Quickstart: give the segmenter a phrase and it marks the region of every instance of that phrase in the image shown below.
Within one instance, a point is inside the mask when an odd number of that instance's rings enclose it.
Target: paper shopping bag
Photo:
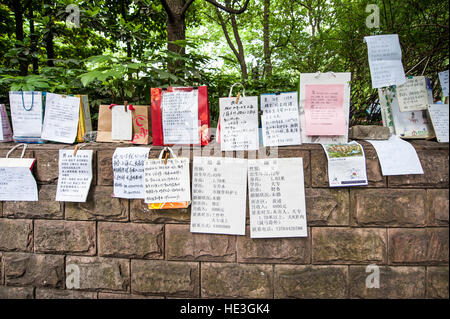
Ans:
[[[125,107],[118,105],[100,105],[98,119],[97,142],[114,142],[138,144],[150,144],[152,140],[149,134],[151,127],[149,116],[150,110],[149,106],[141,105],[128,105],[128,111],[131,112],[132,124],[132,136],[130,140],[116,140],[112,138],[112,107]]]
[[[87,95],[77,95],[80,99],[80,110],[77,135],[76,140],[78,142],[84,142],[85,140],[85,134],[88,133],[92,132],[92,124],[89,104],[88,97]]]
[[[207,86],[201,86],[197,87],[170,87],[166,90],[159,88],[151,88],[151,108],[153,145],[159,146],[174,145],[178,144],[185,145],[207,145],[210,141],[210,116]]]

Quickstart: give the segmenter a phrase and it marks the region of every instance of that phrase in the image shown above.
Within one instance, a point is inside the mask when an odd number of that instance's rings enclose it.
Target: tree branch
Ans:
[[[175,20],[174,19],[173,13],[170,8],[166,1],[167,0],[160,0],[161,3],[168,16],[168,19],[171,21]]]
[[[182,14],[184,15],[185,13],[191,5],[195,0],[188,0],[185,4],[182,9]]]
[[[222,5],[214,0],[204,0],[210,3],[216,7],[221,9],[226,12],[232,14],[240,14],[244,12],[246,10],[250,0],[246,0],[242,8],[235,10],[237,9],[228,8]],[[192,0],[188,0],[190,1]]]

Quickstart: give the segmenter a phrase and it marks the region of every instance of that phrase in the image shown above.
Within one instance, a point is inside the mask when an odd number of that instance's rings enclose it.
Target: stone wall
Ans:
[[[29,146],[26,156],[37,158],[34,174],[39,185],[39,202],[2,202],[0,208],[0,298],[308,298],[448,298],[449,263],[449,205],[448,144],[417,140],[413,144],[418,152],[425,175],[382,177],[376,153],[370,143],[362,142],[366,152],[369,186],[329,189],[326,157],[320,145],[307,145],[280,148],[278,157],[303,157],[305,177],[308,230],[308,238],[272,239],[249,239],[248,230],[246,236],[191,234],[189,230],[190,210],[149,211],[142,200],[113,199],[111,157],[117,144],[92,144],[84,149],[94,149],[94,178],[87,203],[60,203],[54,201],[58,174],[58,149],[74,146],[51,144]],[[80,289],[66,289],[66,265],[75,264],[80,268]],[[378,265],[380,272],[380,288],[366,288],[366,267],[369,263]],[[13,144],[1,144],[0,156],[4,157]],[[149,157],[156,157],[161,149],[154,147]],[[12,157],[18,156],[21,151],[15,151]]]

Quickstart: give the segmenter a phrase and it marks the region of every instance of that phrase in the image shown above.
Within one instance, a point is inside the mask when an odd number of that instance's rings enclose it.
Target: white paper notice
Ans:
[[[263,143],[264,147],[271,146],[301,145],[301,142],[298,105],[298,96],[297,92],[288,92],[275,95],[277,94],[265,94],[261,95],[261,109],[263,113],[261,116]]]
[[[449,142],[449,104],[431,104],[428,109],[434,129],[438,142]]]
[[[449,96],[449,70],[445,70],[447,71],[439,72],[438,74],[442,90],[443,94],[445,97]]]
[[[303,167],[303,158],[275,158],[273,159],[262,159],[248,160],[249,203],[250,211],[250,222],[251,238],[299,237],[307,237],[307,229]]]
[[[193,162],[192,193],[191,222],[191,232],[198,233],[207,233],[237,235],[245,235],[246,209],[247,173],[247,159],[212,157],[194,157]]]
[[[418,76],[414,77],[408,77],[405,84],[397,86],[396,89],[398,101],[399,108],[401,112],[416,111],[422,110],[426,110],[428,105],[428,93],[426,85],[426,81],[424,76]]]
[[[145,198],[145,203],[156,203],[179,202],[188,202],[191,200],[190,195],[190,183],[189,158],[173,158],[171,159],[167,159],[167,163],[164,165],[164,160],[154,159],[147,159],[144,163],[144,176]]]
[[[147,160],[150,148],[144,147],[122,147],[116,149],[113,155],[112,163],[114,176],[114,197],[133,199],[145,199],[144,180],[144,162]]]
[[[189,92],[182,91],[168,92],[163,92],[161,105],[162,113],[163,138],[164,144],[199,144],[200,142],[199,133],[200,135],[198,117],[198,90],[193,90]]]
[[[24,158],[0,158],[0,201],[38,201],[38,193],[37,184],[32,174],[31,169],[36,159]]]
[[[364,151],[362,147],[359,143],[353,141],[346,144],[326,144],[322,145],[326,154],[328,162],[329,187],[334,187],[351,186],[368,185],[368,182],[366,168],[366,161]]]
[[[416,151],[412,145],[396,136],[391,136],[389,140],[366,140],[372,144],[376,151],[378,156],[383,176],[416,174],[424,174],[421,164]]]
[[[121,105],[116,105],[112,107],[111,112],[112,121],[111,124],[111,140],[125,140],[127,141],[132,140],[133,135],[132,118],[132,111],[130,110],[125,111],[125,106]]]
[[[80,97],[68,96],[58,95],[60,94],[47,93],[46,96],[45,109],[45,113],[42,134],[42,139],[63,143],[74,143],[78,128],[80,104]]]
[[[14,135],[18,137],[41,137],[42,124],[43,118],[42,92],[34,92],[30,91],[20,92],[14,92],[10,91],[9,96],[11,113],[11,117]]]
[[[401,61],[402,57],[401,49],[399,39],[397,34],[392,34],[390,35],[384,35],[368,36],[364,37],[364,41],[367,43],[368,49],[369,66],[370,68],[372,83],[372,88],[378,88],[387,86],[404,84],[406,80],[403,66]]]
[[[78,150],[75,156],[73,154],[73,150],[59,150],[59,175],[56,196],[56,201],[73,202],[86,202],[92,179],[92,164],[93,150]]]
[[[237,104],[235,97],[223,98],[219,98],[220,116],[220,125],[221,147],[221,151],[234,151],[259,150],[258,110],[258,97],[253,96],[251,97],[240,97]]]

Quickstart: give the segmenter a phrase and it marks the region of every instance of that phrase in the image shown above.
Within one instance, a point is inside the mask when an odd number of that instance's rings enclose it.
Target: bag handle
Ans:
[[[169,151],[171,155],[171,157],[176,158],[178,157],[174,154],[174,153],[172,149],[173,148],[168,147],[164,147],[160,154],[158,159],[161,160],[162,160],[162,157],[164,153],[165,152]],[[168,155],[167,153],[164,161],[164,165],[168,164],[167,163],[167,155]]]
[[[135,109],[133,105],[131,104],[127,104],[127,101],[124,101],[124,109],[126,113],[127,111],[127,107],[128,105],[128,109],[132,111],[135,111]],[[113,106],[118,106],[118,104],[110,104],[109,109],[112,109]]]
[[[28,108],[25,107],[24,98],[24,94],[22,90],[21,92],[22,102],[22,106],[25,111],[31,111],[33,107],[34,103],[34,91],[31,91],[32,99],[31,104],[32,105]]]
[[[24,156],[28,145],[23,143],[19,144],[15,146],[9,150],[6,156],[7,159],[11,153],[16,149],[22,146],[23,146],[23,151],[22,149],[21,157],[19,158],[23,158]]]
[[[243,85],[239,82],[234,83],[230,88],[229,95],[228,97],[231,97],[232,93],[232,91],[235,85],[239,85],[241,86],[243,90],[242,92],[242,96],[245,97],[245,89]]]

